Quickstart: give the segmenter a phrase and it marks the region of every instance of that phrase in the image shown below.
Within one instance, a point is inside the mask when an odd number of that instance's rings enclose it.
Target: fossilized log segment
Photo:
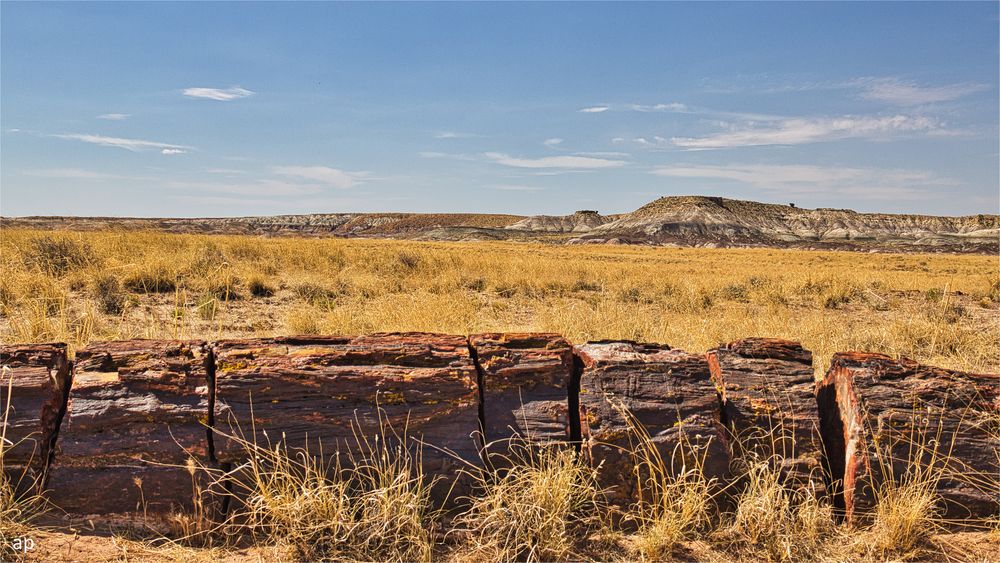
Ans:
[[[7,368],[0,379],[0,415],[4,419],[2,464],[12,484],[20,490],[43,483],[64,410],[66,395],[71,383],[71,373],[64,343],[0,346],[0,366]]]
[[[289,449],[308,449],[313,454],[320,453],[320,444],[325,455],[352,449],[357,455],[364,455],[364,449],[358,447],[357,437],[372,438],[379,433],[390,440],[402,436],[412,451],[422,450],[424,472],[453,479],[461,465],[458,459],[436,448],[451,450],[459,459],[474,463],[479,459],[474,436],[479,427],[476,373],[466,337],[423,333],[387,333],[354,337],[317,336],[218,341],[214,346],[216,361],[216,430],[225,433],[242,432],[247,440],[264,446],[282,441]],[[218,433],[215,441],[217,458],[225,463],[245,458],[246,448]],[[435,492],[447,491],[448,482]]]
[[[693,459],[704,460],[703,470],[709,478],[724,478],[729,470],[730,457],[719,418],[718,400],[705,356],[687,353],[661,345],[626,342],[602,342],[576,346],[576,352],[582,364],[579,397],[583,451],[594,464],[600,464],[599,477],[601,485],[609,490],[609,499],[619,503],[635,500],[637,493],[636,462],[630,452],[637,440],[625,416],[615,405],[624,406],[647,433],[670,471],[693,467]]]
[[[708,352],[708,362],[722,402],[722,421],[729,431],[734,454],[750,460],[763,460],[776,464],[789,482],[801,486],[808,486],[821,495],[825,490],[822,463],[823,446],[819,432],[819,422],[811,353],[796,342],[775,339],[751,338],[733,342]]]
[[[937,492],[941,498],[945,517],[951,519],[994,517],[1000,510],[1000,458],[1000,375],[972,374],[924,366],[905,358],[898,360],[879,354],[848,352],[836,354],[823,381],[816,386],[821,418],[821,430],[832,474],[835,505],[850,519],[863,516],[875,503],[877,490],[890,479],[899,482],[917,470],[937,479]]]
[[[49,482],[50,497],[55,504],[70,513],[100,515],[130,513],[161,515],[178,508],[189,507],[192,501],[192,475],[185,466],[191,457],[203,463],[208,461],[209,370],[211,358],[205,341],[128,340],[93,344],[77,352],[68,410],[60,432],[58,447]]]
[[[507,455],[514,440],[542,445],[565,443],[570,439],[569,392],[573,375],[573,353],[571,345],[559,335],[539,333],[491,333],[471,336],[469,340],[482,376],[484,436],[488,445],[487,454]],[[499,459],[493,459],[493,465],[502,464]]]

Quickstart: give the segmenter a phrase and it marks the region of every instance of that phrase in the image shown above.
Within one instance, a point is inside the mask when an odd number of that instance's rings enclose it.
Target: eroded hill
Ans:
[[[713,247],[747,246],[889,251],[933,251],[994,253],[1000,250],[1000,216],[984,214],[960,217],[874,213],[862,213],[845,209],[814,209],[705,196],[671,196],[658,199],[628,214],[602,215],[596,211],[578,211],[567,216],[484,214],[353,213],[214,218],[26,217],[0,219],[2,227],[82,230],[145,229],[181,233],[197,233],[395,238],[450,241],[507,240],[578,244],[597,243]]]

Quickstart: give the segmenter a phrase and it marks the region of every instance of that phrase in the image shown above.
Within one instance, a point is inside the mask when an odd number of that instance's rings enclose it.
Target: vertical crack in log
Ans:
[[[844,483],[847,453],[845,414],[841,410],[837,397],[836,384],[836,377],[849,377],[849,373],[839,373],[831,369],[823,381],[817,383],[816,390],[817,409],[819,413],[820,431],[823,447],[823,467],[829,493],[838,516],[843,517],[846,509]]]
[[[582,428],[579,397],[581,385],[581,379],[584,368],[584,363],[577,353],[574,346],[572,357],[572,366],[571,375],[567,391],[568,409],[568,418],[570,433],[569,439],[575,450],[579,455],[582,445]]]
[[[488,457],[485,452],[486,446],[486,426],[485,403],[485,372],[480,362],[476,348],[472,345],[471,337],[466,338],[469,353],[476,372],[476,376],[478,395],[478,408],[479,434],[478,443],[479,455],[484,464],[489,465]]]
[[[57,370],[56,382],[61,391],[60,404],[57,410],[54,423],[44,445],[42,474],[38,485],[39,493],[47,488],[48,482],[49,470],[55,460],[59,431],[68,409],[68,405],[73,381],[74,365],[73,361],[66,360],[64,370],[61,365]]]
[[[208,392],[208,406],[206,436],[207,440],[206,444],[208,460],[208,463],[213,465],[217,463],[215,452],[214,436],[216,393],[216,368],[214,348],[214,342],[207,344],[207,351],[205,361],[205,367],[207,376]]]

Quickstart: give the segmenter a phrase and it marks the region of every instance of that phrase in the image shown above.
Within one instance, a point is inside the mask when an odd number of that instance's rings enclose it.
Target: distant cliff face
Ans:
[[[691,246],[761,246],[893,251],[938,251],[994,253],[1000,250],[1000,215],[953,217],[867,213],[838,209],[804,209],[788,206],[701,196],[662,197],[632,212],[620,215],[602,215],[595,211],[578,211],[568,216],[524,216],[485,214],[354,213],[194,219],[48,217],[0,218],[0,227],[90,230],[115,228],[148,229],[185,233],[227,233],[231,234],[402,238],[424,240],[509,240],[560,243],[604,243]]]
[[[581,233],[590,231],[613,220],[620,216],[602,216],[596,211],[583,210],[567,216],[535,216],[524,219],[504,228],[514,230],[548,232],[561,233]]]
[[[635,211],[593,229],[581,238],[580,242],[615,239],[630,242],[686,244],[690,242],[719,245],[753,245],[780,246],[792,243],[801,244],[818,243],[838,245],[869,246],[983,247],[996,246],[1000,237],[1000,217],[993,215],[953,217],[859,213],[851,210],[821,209],[810,210],[787,206],[711,197],[666,197],[657,200]]]

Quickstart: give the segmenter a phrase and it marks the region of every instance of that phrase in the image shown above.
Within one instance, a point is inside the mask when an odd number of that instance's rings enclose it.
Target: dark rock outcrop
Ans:
[[[356,337],[316,336],[226,340],[214,343],[216,362],[216,455],[220,462],[236,462],[248,455],[244,446],[226,436],[241,435],[248,442],[272,447],[282,441],[290,452],[307,450],[313,455],[352,451],[357,457],[368,454],[368,448],[358,443],[360,436],[370,440],[377,434],[384,443],[403,445],[411,452],[421,452],[424,472],[445,478],[434,491],[439,497],[448,490],[463,462],[479,463],[475,434],[479,430],[477,377],[466,337],[425,333],[384,333]],[[342,463],[348,463],[347,455],[340,455]]]
[[[571,439],[571,422],[569,414],[569,400],[573,374],[573,348],[561,335],[538,333],[490,333],[470,336],[469,341],[481,373],[481,389],[483,404],[484,437],[487,444],[487,455],[495,466],[503,465],[513,443],[517,441],[543,445],[566,443]]]
[[[671,349],[667,346],[629,342],[601,342],[577,346],[575,350],[581,363],[579,403],[583,452],[586,458],[599,467],[599,480],[613,502],[625,503],[637,499],[638,481],[645,477],[636,473],[637,464],[632,454],[639,437],[630,429],[629,416],[648,434],[670,472],[678,472],[682,467],[691,468],[698,459],[707,477],[721,479],[729,472],[730,457],[719,418],[718,400],[705,356]]]
[[[71,379],[66,345],[61,343],[0,346],[0,365],[4,368],[0,375],[0,415],[4,421],[3,434],[2,465],[9,481],[17,490],[23,491],[43,485],[46,472],[56,440]]]
[[[48,495],[54,504],[67,512],[85,515],[129,514],[159,516],[192,506],[195,466],[190,466],[189,457],[204,465],[208,460],[209,375],[213,365],[205,341],[128,340],[92,344],[77,352],[67,414],[60,430],[57,452],[50,474]]]
[[[849,519],[863,518],[878,500],[877,492],[889,481],[899,484],[915,477],[933,483],[942,502],[943,516],[950,519],[995,517],[1000,511],[1000,405],[1000,375],[971,374],[925,366],[904,358],[897,360],[881,354],[847,352],[836,354],[824,379],[817,387],[822,434],[833,478],[832,490],[834,504]]]
[[[749,338],[724,345],[708,352],[709,365],[722,402],[722,421],[729,431],[734,455],[749,462],[767,461],[779,469],[787,481],[797,486],[806,486],[822,496],[825,490],[822,463],[822,443],[820,435],[811,352],[802,348],[800,344],[784,340],[760,338]]]

